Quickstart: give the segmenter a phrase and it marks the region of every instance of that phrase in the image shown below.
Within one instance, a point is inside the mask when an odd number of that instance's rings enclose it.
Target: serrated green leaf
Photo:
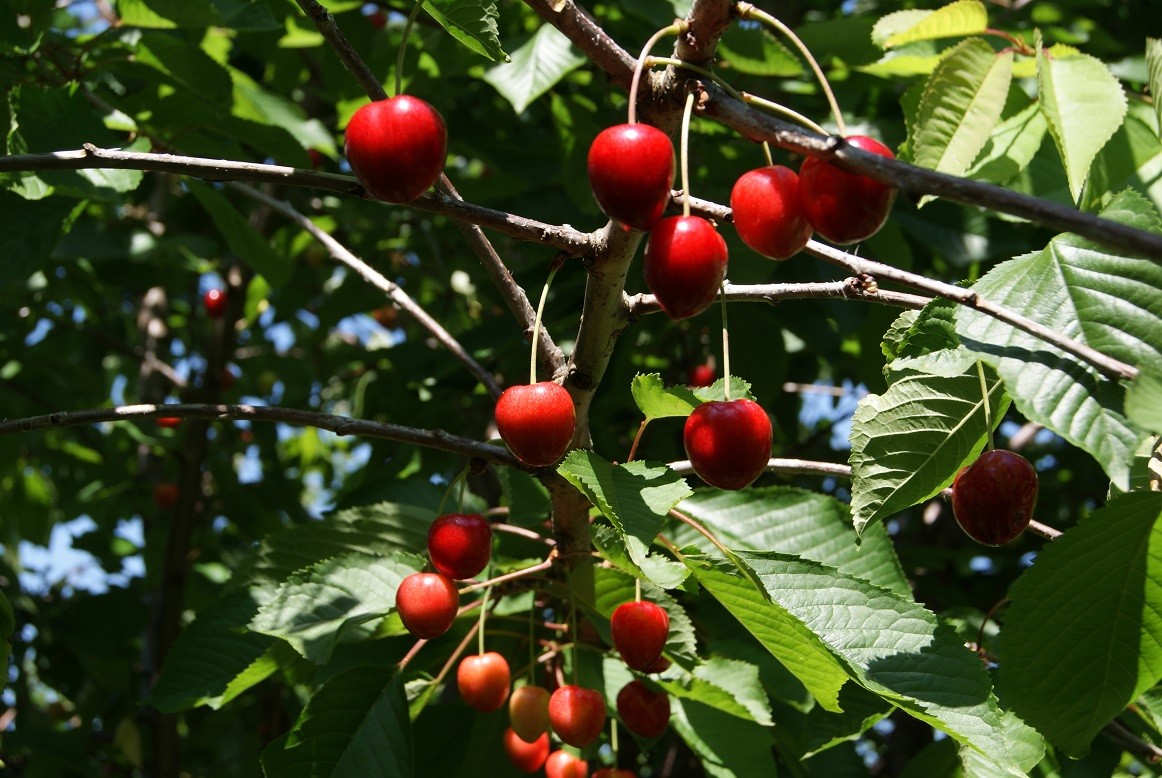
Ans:
[[[873,41],[885,49],[919,41],[980,34],[988,28],[987,10],[980,0],[957,0],[934,11],[902,11],[887,15],[878,21],[872,32]]]
[[[190,180],[186,182],[188,189],[206,210],[234,255],[251,266],[276,288],[290,279],[292,264],[272,250],[269,242],[250,225],[224,195],[204,184]]]
[[[747,29],[739,25],[730,25],[723,34],[718,47],[718,66],[749,75],[773,77],[795,77],[806,72],[799,58],[786,46],[761,27]]]
[[[1153,104],[1159,128],[1159,137],[1162,138],[1162,99],[1158,99],[1162,94],[1162,39],[1152,38],[1146,38],[1146,60],[1149,77],[1150,94],[1154,97]]]
[[[508,61],[508,56],[504,51],[498,38],[498,20],[499,16],[496,3],[491,0],[424,0],[424,9],[454,38],[470,50],[495,62]]]
[[[1146,196],[1157,210],[1162,211],[1162,143],[1154,129],[1139,117],[1130,114],[1092,163],[1084,189],[1080,206],[1082,210],[1098,211],[1110,198],[1123,189],[1131,188]]]
[[[1061,334],[1132,364],[1162,363],[1162,266],[1149,260],[1117,256],[1077,236],[1066,233],[1053,238],[1044,250],[999,264],[972,287],[983,298],[1028,317]],[[1131,461],[1146,434],[1132,425],[1123,413],[1124,389],[1065,352],[993,318],[962,307],[957,312],[957,329],[963,344],[999,372],[1017,408],[1028,420],[1038,422],[1094,456],[1114,483],[1124,490],[1128,483]],[[1103,213],[1104,217],[1148,231],[1162,232],[1162,223],[1148,202],[1131,191],[1120,194]]]
[[[956,377],[920,374],[909,375],[893,383],[884,395],[869,395],[861,400],[853,417],[851,432],[852,499],[851,506],[855,530],[862,535],[869,525],[934,496],[950,483],[958,470],[978,456],[987,441],[986,406],[976,365]],[[1002,419],[1009,403],[1002,381],[990,370],[985,370],[990,416],[994,428]]]
[[[1049,56],[1042,50],[1038,36],[1037,75],[1040,106],[1065,167],[1073,200],[1078,201],[1092,161],[1122,123],[1127,111],[1127,101],[1123,88],[1104,63],[1094,57],[1084,54],[1062,58]]]
[[[901,350],[908,332],[915,323],[921,312],[914,310],[905,310],[899,314],[886,331],[881,342],[881,351],[885,358],[886,362],[890,362],[900,355]]]
[[[1020,112],[999,123],[994,129],[978,158],[965,175],[970,178],[1001,184],[1007,183],[1028,167],[1043,142],[1048,126],[1038,104],[1032,103]]]
[[[680,603],[666,591],[647,584],[642,588],[643,598],[656,603],[666,611],[670,621],[670,629],[664,652],[683,664],[691,665],[698,661],[697,641],[693,624]],[[607,643],[612,643],[608,622],[617,606],[635,599],[635,586],[632,578],[618,571],[599,568],[594,570],[594,610],[601,618],[593,623]]]
[[[1005,740],[1000,713],[987,675],[977,656],[966,649],[953,630],[939,622],[935,615],[914,602],[826,566],[784,554],[738,552],[738,556],[756,574],[773,606],[782,609],[793,622],[803,626],[837,656],[852,679],[915,716],[980,751],[1008,769],[1015,765]],[[686,557],[701,581],[712,563],[720,574],[726,574],[724,563]],[[744,625],[753,632],[754,626],[741,618]]]
[[[702,401],[689,387],[678,385],[670,388],[665,387],[659,374],[637,374],[631,383],[631,393],[636,404],[647,420],[674,417],[687,417]]]
[[[511,103],[516,113],[520,114],[537,98],[549,90],[568,74],[587,61],[574,48],[568,38],[550,24],[543,24],[531,38],[514,52],[510,61],[489,69],[484,75],[484,79],[495,87],[499,93]]]
[[[632,560],[641,565],[669,512],[676,504],[693,493],[681,477],[665,466],[638,461],[615,466],[591,452],[578,449],[571,452],[558,468],[558,473],[584,493],[623,537]]]
[[[1009,592],[1013,604],[1005,611],[998,686],[1015,712],[1042,732],[1055,746],[1076,757],[1085,754],[1093,737],[1132,700],[1162,679],[1162,505],[1162,493],[1145,492],[1115,497],[1107,506],[1095,512],[1039,552],[1035,564],[1021,575]],[[1067,653],[1056,650],[1063,645],[1071,647]]]
[[[405,576],[422,570],[425,562],[416,555],[399,553],[381,557],[360,554],[349,554],[324,560],[294,574],[279,586],[271,599],[263,603],[249,625],[252,630],[284,639],[306,658],[320,664],[326,662],[336,645],[355,627],[385,615],[394,608],[396,589]]]
[[[243,629],[257,613],[258,605],[247,591],[237,591],[200,610],[194,622],[184,629],[166,656],[161,675],[148,700],[149,704],[163,712],[175,712],[203,705],[216,708],[228,701],[227,695],[241,693],[234,681],[245,675],[256,683],[277,669],[277,663],[262,662],[263,658],[277,641],[272,637]]]
[[[1034,729],[1027,725],[1011,711],[1001,711],[1001,723],[1009,753],[1021,775],[1027,775],[1045,756],[1046,746],[1044,738]],[[981,753],[967,746],[960,746],[959,753],[965,778],[1007,778],[1013,775],[1012,771],[1007,769]]]
[[[919,41],[888,51],[876,62],[859,66],[857,70],[875,76],[892,79],[931,74],[939,64],[944,55],[941,45],[931,41]]]
[[[689,575],[688,570],[682,565],[658,553],[650,553],[639,564],[630,558],[630,554],[621,534],[612,527],[601,522],[594,522],[590,528],[593,542],[598,552],[616,567],[627,574],[647,580],[664,589],[674,589],[681,585]]]
[[[726,545],[735,549],[776,551],[820,562],[909,597],[910,589],[890,539],[882,527],[870,529],[859,543],[853,530],[848,506],[826,495],[790,487],[768,487],[739,492],[704,490],[683,501],[679,509],[706,526]],[[703,537],[686,524],[675,523],[666,535],[677,545],[698,545],[711,554],[715,553]]]
[[[262,753],[262,765],[265,775],[274,778],[297,775],[333,778],[358,775],[403,778],[413,775],[414,756],[412,747],[411,728],[402,675],[396,674],[394,666],[370,665],[354,668],[332,678],[311,697],[291,732],[272,742]]]
[[[772,747],[774,739],[770,729],[751,722],[747,722],[704,704],[693,700],[677,698],[672,700],[671,724],[700,760],[707,774],[716,778],[747,778],[751,776],[774,776],[777,770]]]
[[[1143,370],[1130,384],[1127,390],[1125,405],[1127,418],[1140,428],[1156,434],[1162,434],[1162,373],[1154,369]]]
[[[711,656],[694,668],[693,673],[694,678],[713,685],[727,692],[738,704],[744,708],[751,719],[761,725],[768,726],[773,724],[770,703],[762,687],[759,677],[759,668],[747,662],[723,657]]]
[[[708,387],[698,387],[693,389],[693,393],[701,402],[718,401],[726,400],[726,378],[720,378]],[[755,399],[751,391],[751,384],[737,375],[731,375],[730,380],[730,399]]]
[[[922,97],[910,139],[913,162],[920,166],[955,175],[961,175],[968,170],[988,140],[1002,113],[1011,82],[1012,52],[997,54],[982,38],[971,38],[960,43],[942,60],[929,79]]]

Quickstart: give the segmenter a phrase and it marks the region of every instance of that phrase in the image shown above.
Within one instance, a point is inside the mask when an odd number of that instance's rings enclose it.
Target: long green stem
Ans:
[[[554,265],[550,270],[539,301],[533,325],[530,360],[530,384],[537,384],[537,347],[542,318],[550,286],[560,265]]]
[[[636,124],[636,111],[637,97],[641,75],[650,51],[662,38],[668,35],[680,35],[686,26],[684,22],[679,22],[657,31],[647,41],[638,59],[633,72],[629,94],[628,117],[628,124]]]
[[[641,579],[635,577],[635,602],[640,602],[642,589],[641,584]]]
[[[986,434],[987,449],[990,451],[994,449],[993,432],[993,426],[991,412],[991,408],[986,378],[984,373],[983,364],[980,360],[977,360],[977,369],[981,387],[984,413],[985,414]]]
[[[403,35],[398,52],[395,77],[395,95],[402,95],[402,79],[404,59],[408,38],[411,30],[417,17],[424,0],[416,0],[408,17],[403,31]]]
[[[758,106],[797,122],[822,135],[828,135],[825,129],[811,119],[783,105],[743,91],[740,98],[746,103]]]
[[[615,767],[619,762],[618,757],[619,747],[618,736],[617,717],[610,717],[611,725],[611,732],[610,743],[613,754]]]
[[[691,91],[687,96],[682,119],[680,139],[681,171],[683,190],[682,202],[683,206],[683,216],[690,216],[691,212],[690,201],[690,190],[688,148],[689,125],[694,101],[694,95]]]
[[[724,397],[727,401],[731,400],[731,382],[730,359],[727,307],[727,299],[724,281],[720,287],[720,299],[721,305],[722,327],[723,365],[724,389]]]
[[[530,686],[536,685],[536,678],[535,674],[536,662],[535,621],[536,609],[536,590],[532,590],[532,603],[529,610],[528,629],[529,651],[530,662],[529,663],[529,680],[528,682]]]
[[[579,667],[577,648],[578,642],[577,619],[577,611],[571,573],[566,567],[566,575],[570,606],[570,632],[571,644],[573,685],[578,685]]]
[[[443,515],[445,506],[453,489],[457,486],[458,483],[463,483],[469,471],[469,465],[466,465],[458,474],[448,486],[443,495],[437,511],[437,515]],[[460,508],[462,511],[463,499],[463,489],[461,489],[460,496]]]
[[[765,141],[762,143],[762,147],[766,161],[768,166],[773,166],[774,164],[770,147],[770,144]]]
[[[492,591],[492,586],[488,586],[482,598],[478,626],[478,654],[484,654],[485,619],[486,619],[488,601]]]
[[[660,64],[683,68],[689,70],[714,82],[730,95],[741,101],[743,100],[743,93],[736,90],[729,83],[713,72],[701,67],[676,58],[660,57],[648,57],[646,62],[647,67]]]
[[[741,18],[745,18],[757,20],[778,31],[788,38],[804,57],[807,61],[826,96],[840,135],[846,135],[846,126],[834,94],[829,83],[815,58],[799,37],[788,27],[782,22],[773,16],[747,3],[739,3],[738,10]]]

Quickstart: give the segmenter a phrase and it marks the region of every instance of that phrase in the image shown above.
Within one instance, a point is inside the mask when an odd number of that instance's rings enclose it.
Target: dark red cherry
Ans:
[[[667,314],[674,319],[683,319],[700,313],[716,299],[726,272],[728,258],[726,242],[710,222],[698,216],[673,216],[658,222],[650,234],[645,251],[643,272],[647,285]]]
[[[683,437],[685,449],[695,471],[707,484],[723,489],[738,490],[750,485],[764,471],[770,457],[773,435],[771,423],[765,411],[756,403],[746,398],[727,401],[710,401],[699,405],[686,420]]]
[[[957,522],[970,537],[984,545],[997,546],[1014,541],[1025,529],[1032,518],[1038,494],[1038,478],[1035,470],[1025,458],[1011,451],[997,449],[982,453],[976,461],[960,470],[952,485],[952,508]]]
[[[804,210],[815,232],[836,244],[858,243],[876,233],[886,221],[896,194],[896,189],[869,177],[843,170],[819,157],[808,157],[799,168],[799,190]],[[865,136],[850,136],[845,139],[847,143],[860,149],[894,159],[894,153],[880,142]]]

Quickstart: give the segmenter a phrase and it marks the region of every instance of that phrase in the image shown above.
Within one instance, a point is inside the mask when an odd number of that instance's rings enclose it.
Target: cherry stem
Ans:
[[[769,143],[763,140],[762,147],[768,166],[773,166],[774,164],[772,155]]]
[[[626,462],[633,461],[639,444],[645,429],[651,419],[647,418],[641,422],[633,440]]]
[[[1003,598],[993,605],[991,609],[987,612],[982,620],[980,628],[978,632],[976,644],[978,653],[984,655],[983,644],[983,640],[984,634],[987,624],[994,616],[999,609],[1011,602],[1009,598]]]
[[[1034,48],[1030,46],[1023,40],[1005,31],[994,28],[987,28],[984,32],[985,34],[1000,38],[1012,44],[1016,51],[1021,54],[1027,56],[1033,56],[1037,53]]]
[[[743,102],[761,107],[798,123],[822,135],[829,135],[823,127],[807,117],[779,103],[743,91],[740,96]]]
[[[430,683],[434,686],[439,684],[446,676],[453,665],[466,650],[472,639],[479,630],[479,623],[472,626],[466,634],[462,641],[452,653],[436,677]]]
[[[530,384],[537,384],[537,348],[543,313],[550,286],[560,265],[555,263],[550,269],[549,274],[542,290],[533,325],[531,345],[530,368]]]
[[[487,580],[475,583],[460,589],[458,593],[462,595],[498,584],[520,579],[548,569],[552,566],[555,555],[551,553],[549,557],[541,563]]]
[[[484,654],[485,621],[487,612],[487,604],[494,584],[490,583],[481,600],[481,605],[478,623],[478,654]]]
[[[991,451],[994,449],[993,432],[993,428],[988,388],[982,362],[977,360],[976,365],[981,387],[986,428],[986,438],[987,450]]]
[[[846,126],[834,94],[828,81],[815,58],[799,37],[780,20],[748,3],[739,3],[738,8],[740,17],[759,21],[777,30],[790,40],[807,61],[826,96],[840,135],[846,135]]]
[[[536,609],[536,592],[535,588],[532,592],[533,601],[530,607],[528,623],[529,657],[530,657],[529,670],[529,685],[536,685],[535,669],[537,664],[536,657],[535,623]]]
[[[1030,520],[1027,530],[1035,534],[1048,540],[1054,540],[1060,537],[1063,533],[1059,530],[1034,520]]]
[[[650,51],[662,38],[671,35],[679,35],[687,29],[688,25],[679,19],[675,23],[654,33],[645,45],[638,59],[633,72],[629,94],[628,117],[628,124],[637,124],[636,115],[636,105],[641,75]]]
[[[691,91],[687,96],[683,113],[680,138],[681,170],[683,189],[682,199],[683,211],[683,216],[689,217],[691,213],[690,198],[689,167],[688,153],[689,127],[694,101],[694,95]]]
[[[740,101],[744,100],[743,94],[722,78],[711,71],[677,58],[661,57],[648,57],[646,63],[647,67],[660,64],[687,69],[712,81],[733,97]]]
[[[449,484],[445,491],[437,510],[437,516],[443,515],[445,506],[452,491],[458,483],[463,484],[469,471],[469,465],[466,465]],[[463,500],[463,486],[460,493],[460,509],[462,512]]]
[[[617,721],[616,717],[610,717],[611,729],[610,745],[613,755],[615,767],[619,763],[618,756],[619,749],[617,725]]]
[[[397,56],[395,79],[395,94],[397,96],[403,93],[402,88],[403,69],[405,53],[409,34],[418,15],[418,13],[423,4],[424,0],[415,0],[415,2],[405,24],[402,38]]]
[[[569,596],[570,606],[570,628],[573,684],[578,685],[579,668],[578,665],[578,645],[577,612],[572,583],[572,576],[570,571],[566,567],[566,579]]]
[[[724,281],[720,287],[720,292],[722,323],[723,365],[724,397],[726,401],[731,401],[731,383],[730,360],[727,308],[727,299]]]
[[[396,666],[401,670],[404,669],[411,660],[417,655],[421,648],[430,641],[427,639],[419,639],[405,655]],[[466,605],[460,607],[457,611],[456,618],[481,605],[481,601],[475,601]],[[462,644],[459,650],[453,654],[453,659],[467,646],[470,637],[475,634],[476,629],[478,625],[473,625]],[[434,682],[438,682],[441,679],[437,678]]]
[[[641,579],[635,577],[635,602],[641,602],[641,594],[642,592]]]

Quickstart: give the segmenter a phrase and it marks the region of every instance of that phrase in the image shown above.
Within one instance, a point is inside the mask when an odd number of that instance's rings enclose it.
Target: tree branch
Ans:
[[[771,458],[768,462],[765,471],[788,474],[806,474],[827,475],[845,478],[851,478],[851,467],[840,463],[832,463],[795,459]],[[695,473],[690,460],[683,460],[669,463],[668,467],[680,475],[689,475]]]
[[[379,80],[358,54],[337,24],[332,14],[315,0],[296,0],[297,4],[308,18],[313,22],[319,32],[328,43],[340,61],[361,89],[373,100],[383,100],[388,96]]]
[[[0,435],[28,432],[41,429],[67,427],[107,422],[162,417],[192,418],[210,420],[245,420],[284,423],[327,430],[342,435],[393,440],[483,460],[495,464],[528,470],[506,449],[448,433],[441,430],[428,430],[282,407],[233,404],[141,404],[60,412],[40,416],[0,421]]]
[[[838,298],[860,300],[913,309],[922,309],[932,298],[903,293],[880,290],[870,291],[858,278],[852,277],[843,281],[831,282],[751,285],[735,285],[725,282],[725,295],[729,301],[762,302],[775,305],[785,300],[819,298]],[[655,313],[662,310],[655,296],[650,294],[638,294],[625,297],[629,318],[633,320],[643,315]]]
[[[288,204],[271,197],[243,184],[233,183],[232,188],[248,197],[262,203],[296,223],[323,244],[334,259],[348,266],[369,283],[385,293],[397,305],[408,313],[467,368],[483,384],[494,399],[499,397],[501,391],[494,377],[438,322],[417,303],[399,286],[368,265],[329,234]]]

